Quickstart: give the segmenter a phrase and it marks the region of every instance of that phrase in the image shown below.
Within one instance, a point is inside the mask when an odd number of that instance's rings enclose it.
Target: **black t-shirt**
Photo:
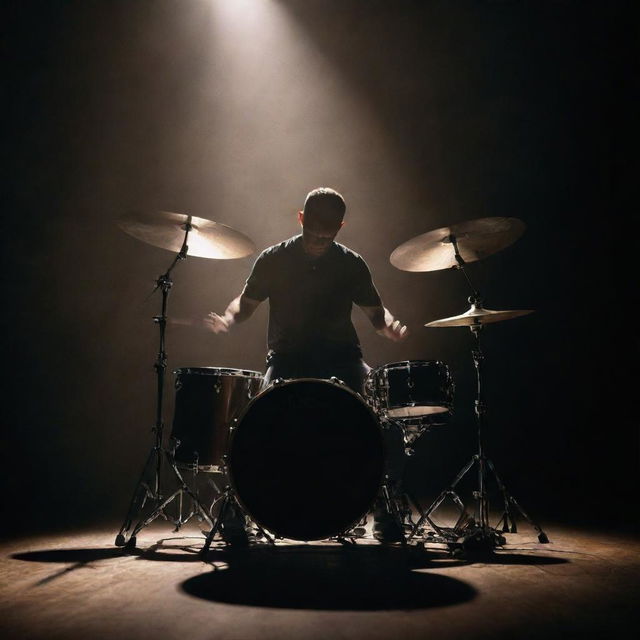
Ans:
[[[359,341],[351,320],[352,302],[362,306],[381,306],[380,297],[374,285],[366,262],[357,254],[341,244],[334,242],[325,254],[316,258],[309,257],[304,251],[302,236],[298,235],[263,251],[257,259],[242,293],[253,300],[262,301],[268,298],[270,305],[268,339],[268,346],[272,353],[279,355],[307,355],[311,357],[337,361],[361,356]]]

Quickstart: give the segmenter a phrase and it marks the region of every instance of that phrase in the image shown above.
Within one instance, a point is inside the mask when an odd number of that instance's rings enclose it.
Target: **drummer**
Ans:
[[[231,301],[223,315],[211,312],[205,320],[206,326],[215,333],[227,332],[236,324],[247,320],[264,300],[269,299],[268,351],[265,385],[278,378],[289,379],[306,377],[319,378],[336,377],[362,395],[364,379],[370,369],[363,360],[360,344],[351,319],[352,302],[361,308],[379,334],[397,342],[407,337],[407,329],[384,307],[364,258],[334,240],[344,223],[345,201],[339,193],[329,188],[317,188],[307,195],[303,210],[297,213],[302,233],[264,250],[257,259],[241,294]]]
[[[364,362],[358,338],[351,320],[352,304],[358,305],[369,319],[378,334],[393,341],[403,340],[407,335],[407,328],[386,309],[374,284],[368,266],[361,256],[334,240],[344,223],[345,201],[337,191],[329,188],[316,188],[308,194],[298,217],[302,233],[264,250],[257,259],[241,294],[230,302],[224,314],[210,313],[205,320],[206,327],[215,333],[227,332],[236,324],[247,320],[264,300],[269,299],[268,355],[265,385],[276,379],[315,378],[336,377],[362,395],[364,379],[371,368]],[[374,536],[384,542],[396,542],[402,539],[400,527],[386,510],[381,500],[374,506]],[[223,523],[223,536],[227,541],[245,543],[245,532],[239,525],[240,519],[237,515]]]

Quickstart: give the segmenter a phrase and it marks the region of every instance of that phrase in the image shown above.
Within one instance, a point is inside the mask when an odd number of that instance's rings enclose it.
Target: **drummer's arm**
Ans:
[[[378,306],[359,306],[368,318],[378,334],[395,342],[402,340],[408,335],[407,327],[394,318],[390,311],[381,305]]]
[[[221,316],[213,312],[209,313],[204,320],[206,327],[215,333],[228,332],[233,325],[240,323],[248,319],[254,312],[261,303],[261,301],[255,300],[248,297],[243,293],[230,302],[224,314]]]

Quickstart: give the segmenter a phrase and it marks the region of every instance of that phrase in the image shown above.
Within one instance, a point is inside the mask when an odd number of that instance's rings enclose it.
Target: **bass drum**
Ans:
[[[359,522],[373,504],[382,480],[384,468],[384,446],[379,423],[371,410],[358,395],[337,380],[299,379],[287,381],[277,381],[252,400],[242,414],[232,434],[228,457],[229,477],[239,501],[256,523],[279,537],[297,540],[319,540],[342,534]]]

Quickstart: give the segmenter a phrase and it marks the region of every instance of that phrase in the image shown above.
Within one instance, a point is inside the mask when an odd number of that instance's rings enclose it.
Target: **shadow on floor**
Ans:
[[[122,550],[115,548],[76,548],[72,549],[60,549],[36,551],[12,554],[11,558],[24,561],[48,563],[63,563],[86,564],[102,560],[106,560],[123,556]]]
[[[12,554],[11,558],[24,561],[47,563],[72,563],[78,566],[82,566],[101,561],[124,557],[136,557],[141,560],[187,562],[203,562],[199,554],[204,538],[200,536],[189,537],[181,536],[180,537],[162,538],[147,548],[131,548],[117,547],[95,548],[76,548],[43,550]]]
[[[465,564],[474,564],[476,563],[498,565],[510,565],[533,566],[544,565],[565,564],[569,562],[566,558],[554,557],[547,555],[535,555],[519,554],[508,552],[499,551],[497,552],[491,552],[480,554],[473,554],[469,553],[465,555]]]
[[[205,560],[213,566],[213,571],[190,578],[180,585],[185,593],[201,599],[241,605],[298,609],[353,610],[421,609],[454,605],[474,599],[478,592],[465,582],[438,574],[418,570],[443,569],[475,563],[514,565],[537,565],[566,563],[565,559],[546,556],[505,553],[492,553],[457,559],[442,551],[428,551],[413,547],[408,548],[376,546],[343,547],[316,545],[261,546],[235,552],[224,548],[213,548]],[[197,563],[204,562],[199,554],[203,538],[174,537],[161,539],[146,549],[96,548],[77,548],[45,550],[11,554],[13,559],[31,562],[63,564],[67,566],[39,581],[35,586],[46,584],[74,571],[98,562],[120,558],[133,557],[137,561]]]
[[[123,553],[120,549],[108,548],[82,548],[78,549],[61,549],[37,551],[11,554],[12,559],[34,562],[64,564],[68,565],[35,583],[35,587],[42,586],[77,570],[89,566],[93,563],[100,561],[122,557]]]
[[[426,554],[415,555],[400,548],[370,547],[340,548],[305,545],[279,549],[256,549],[233,553],[222,551],[211,552],[209,559],[214,565],[214,571],[189,578],[181,585],[183,590],[194,597],[227,604],[294,609],[339,610],[368,610],[421,609],[454,605],[472,600],[478,592],[466,582],[433,573],[418,572],[414,569],[460,565],[459,561],[442,559],[438,562]]]

